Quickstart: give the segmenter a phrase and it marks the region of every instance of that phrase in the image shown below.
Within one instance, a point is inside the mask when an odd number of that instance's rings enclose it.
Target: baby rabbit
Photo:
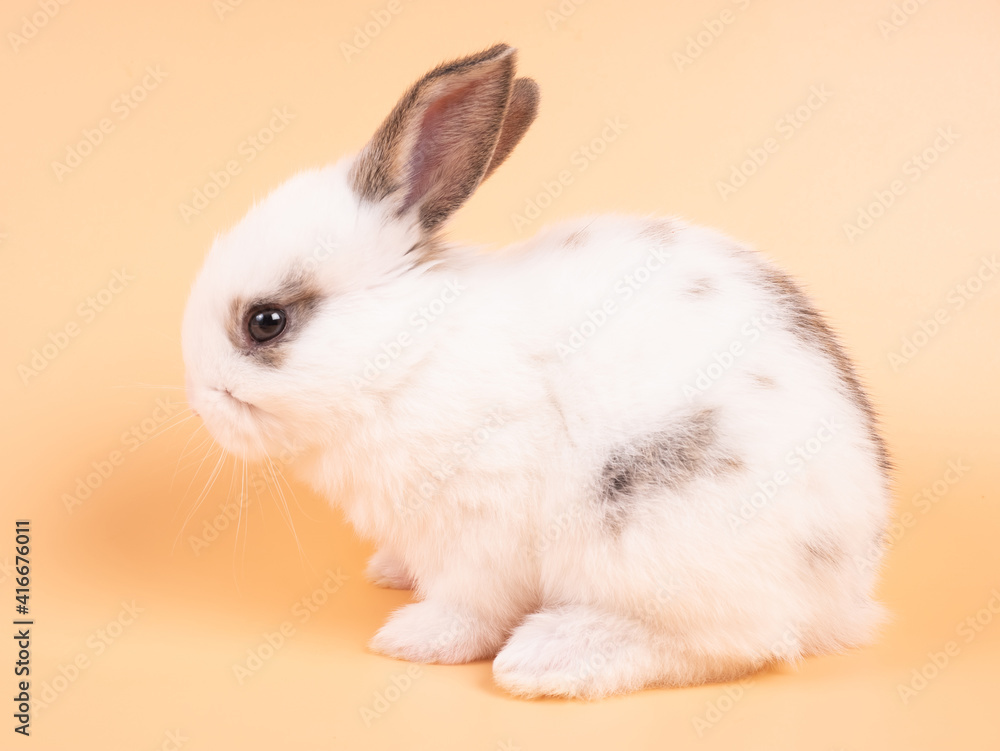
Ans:
[[[501,44],[432,70],[408,90],[358,155],[292,177],[216,240],[193,287],[182,327],[189,400],[224,449],[252,460],[303,445],[295,470],[378,546],[368,573],[377,584],[413,589],[417,602],[397,610],[371,641],[372,650],[410,661],[458,663],[491,658],[496,682],[514,694],[596,698],[657,685],[678,686],[734,679],[767,665],[867,643],[884,616],[872,598],[889,506],[888,461],[868,399],[835,336],[794,282],[757,253],[718,233],[670,218],[595,216],[550,227],[531,240],[494,252],[448,245],[439,236],[446,220],[508,156],[536,116],[539,90],[531,79],[515,78],[515,49]]]

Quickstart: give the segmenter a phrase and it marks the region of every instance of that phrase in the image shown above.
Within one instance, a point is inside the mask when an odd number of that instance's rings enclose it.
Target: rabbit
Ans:
[[[795,281],[755,251],[717,232],[667,216],[595,215],[559,223],[503,250],[457,246],[442,239],[446,221],[509,155],[538,114],[537,83],[515,75],[516,49],[502,44],[435,68],[411,85],[360,153],[289,178],[214,242],[193,285],[181,327],[189,403],[224,449],[254,462],[298,445],[293,467],[298,477],[336,506],[376,551],[366,573],[377,585],[413,589],[414,602],[394,612],[369,643],[374,652],[404,660],[452,664],[491,659],[494,681],[513,696],[595,699],[652,687],[679,687],[739,679],[767,667],[870,643],[887,615],[874,598],[890,504],[890,464],[873,408],[837,338]]]

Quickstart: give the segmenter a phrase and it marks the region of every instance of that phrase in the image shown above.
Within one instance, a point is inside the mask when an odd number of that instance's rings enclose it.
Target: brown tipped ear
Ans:
[[[483,177],[484,180],[492,174],[498,166],[504,162],[513,149],[518,144],[537,115],[540,94],[538,84],[530,78],[516,78],[513,83],[506,113],[503,122],[500,134],[493,156]]]
[[[481,53],[439,66],[423,77],[406,92],[363,150],[350,171],[353,188],[363,200],[372,202],[389,201],[397,216],[415,210],[425,231],[432,230],[454,212],[471,194],[493,166],[495,152],[501,161],[519,139],[533,116],[530,94],[524,83],[519,86],[518,117],[511,121],[509,138],[506,116],[514,87],[515,49],[499,44]],[[499,157],[498,142],[503,142],[505,151]]]

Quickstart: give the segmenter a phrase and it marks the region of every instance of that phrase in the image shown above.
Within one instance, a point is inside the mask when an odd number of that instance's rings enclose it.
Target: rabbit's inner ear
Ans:
[[[356,191],[365,201],[393,201],[393,210],[399,215],[415,210],[423,228],[429,232],[452,214],[472,193],[484,177],[497,148],[511,96],[516,52],[506,45],[498,45],[482,53],[440,66],[426,75],[405,94],[362,152],[352,169],[352,180]]]

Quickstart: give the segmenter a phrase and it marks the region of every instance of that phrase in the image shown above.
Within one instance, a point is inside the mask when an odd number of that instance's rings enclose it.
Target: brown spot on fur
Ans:
[[[757,373],[753,373],[749,375],[751,379],[758,387],[766,389],[773,389],[777,388],[777,383],[772,377]]]
[[[307,323],[323,299],[321,292],[300,275],[293,275],[279,284],[271,294],[252,299],[238,298],[231,301],[227,325],[227,335],[234,348],[270,367],[279,367],[284,360],[285,344],[294,339]],[[284,309],[287,317],[285,329],[280,336],[267,342],[256,342],[249,334],[248,321],[251,314],[266,308]]]
[[[548,402],[558,416],[569,444],[575,446],[565,412],[555,396],[551,385],[546,383],[546,396]]]
[[[664,248],[673,243],[676,231],[673,225],[669,220],[663,219],[652,220],[640,231],[639,236],[642,239],[653,240],[659,247]]]
[[[728,456],[724,456],[718,460],[719,473],[716,474],[734,474],[746,470],[746,465],[744,461],[738,457]]]
[[[355,191],[363,201],[376,202],[392,198],[397,216],[416,206],[423,229],[429,232],[442,223],[509,154],[537,114],[537,85],[526,79],[514,82],[515,50],[501,43],[481,53],[438,66],[414,84],[402,97],[354,163],[349,174]]]
[[[875,451],[878,464],[885,477],[891,470],[891,463],[884,441],[879,433],[877,415],[857,376],[854,368],[833,331],[794,281],[786,274],[759,258],[755,258],[752,275],[757,284],[761,285],[777,303],[777,309],[788,329],[805,345],[823,354],[835,368],[843,391],[862,412],[866,420],[869,438]]]
[[[716,288],[711,279],[703,277],[694,281],[692,285],[687,291],[689,295],[696,296],[703,296],[716,291]]]
[[[581,247],[586,241],[589,235],[589,233],[586,228],[581,228],[573,232],[563,241],[563,245],[568,248],[574,248]]]

